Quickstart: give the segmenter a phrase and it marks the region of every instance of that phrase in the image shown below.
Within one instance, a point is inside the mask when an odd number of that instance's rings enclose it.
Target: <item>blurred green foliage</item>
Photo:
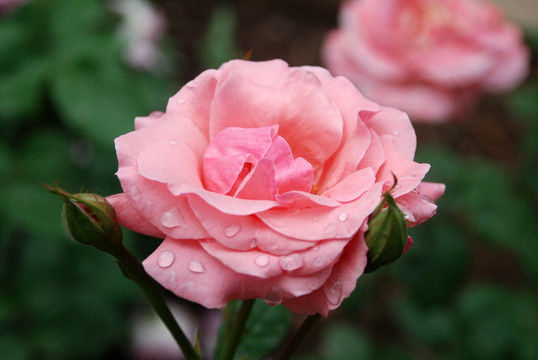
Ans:
[[[35,0],[0,20],[0,229],[0,355],[6,359],[119,359],[128,357],[129,325],[134,309],[144,302],[134,284],[123,278],[112,258],[69,240],[60,223],[61,202],[38,185],[60,179],[60,185],[73,193],[81,187],[105,195],[121,191],[114,176],[117,166],[112,139],[133,129],[133,117],[164,109],[167,100],[180,86],[170,73],[152,74],[129,69],[122,60],[123,45],[114,34],[118,20],[100,0]],[[361,277],[352,296],[320,323],[296,358],[304,360],[365,359],[538,359],[538,221],[538,84],[536,73],[519,89],[502,100],[517,128],[518,156],[510,166],[487,158],[470,158],[442,144],[419,144],[418,161],[433,164],[427,180],[447,183],[447,192],[440,200],[437,217],[410,230],[415,245],[396,263]],[[282,306],[270,307],[258,300],[235,358],[258,359],[268,354],[289,332],[289,314]],[[215,6],[196,52],[201,71],[238,55],[238,15],[230,5]],[[157,245],[153,240],[127,233],[126,243],[141,258]],[[534,55],[538,54],[538,35],[527,37]]]
[[[123,349],[128,340],[130,315],[140,298],[136,286],[123,278],[112,258],[75,243],[65,234],[60,221],[61,202],[46,192],[39,182],[52,183],[58,179],[62,185],[75,192],[82,187],[106,195],[121,191],[113,174],[117,168],[112,139],[133,129],[133,117],[164,109],[167,99],[180,85],[172,83],[172,76],[159,76],[129,69],[122,60],[123,45],[115,33],[118,20],[106,7],[102,0],[37,0],[0,19],[0,199],[0,354],[5,359],[96,359]]]

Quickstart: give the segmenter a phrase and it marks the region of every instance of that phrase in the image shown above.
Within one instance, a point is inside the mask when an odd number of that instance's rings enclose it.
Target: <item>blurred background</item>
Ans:
[[[284,59],[291,65],[320,65],[319,50],[326,32],[337,25],[338,0],[211,1],[207,0],[115,1],[85,0],[0,0],[0,263],[0,358],[8,359],[166,359],[169,353],[161,342],[166,336],[153,334],[147,304],[134,284],[124,279],[110,256],[73,242],[64,233],[60,220],[61,202],[38,184],[59,182],[60,186],[74,193],[82,189],[106,195],[122,191],[114,174],[118,168],[112,139],[133,129],[133,117],[164,109],[167,101],[181,86],[207,68],[218,67],[223,61],[249,55],[252,60]],[[517,90],[503,96],[486,96],[474,112],[458,122],[441,125],[416,125],[419,147],[416,160],[433,165],[427,180],[447,183],[447,193],[438,201],[439,211],[433,219],[410,231],[415,241],[411,251],[394,264],[359,279],[356,291],[341,307],[322,320],[296,358],[303,359],[538,359],[538,3],[534,0],[496,1],[505,7],[508,16],[523,27],[527,43],[533,54],[531,74]],[[295,328],[303,317],[290,316],[281,306],[270,308],[260,303],[253,324],[267,325],[250,333],[268,339],[258,350],[245,343],[238,355],[253,359],[262,358]],[[214,337],[219,312],[209,312],[175,299],[183,326],[191,329],[200,318]],[[125,232],[127,246],[142,260],[160,241]],[[276,328],[268,328],[267,311],[275,312]]]

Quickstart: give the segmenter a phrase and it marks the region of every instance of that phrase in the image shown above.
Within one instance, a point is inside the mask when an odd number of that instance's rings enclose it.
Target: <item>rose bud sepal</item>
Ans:
[[[67,233],[75,240],[83,244],[90,245],[107,252],[113,252],[112,250],[122,244],[122,232],[120,227],[116,220],[116,216],[115,211],[111,204],[103,197],[99,195],[91,193],[86,193],[72,194],[60,188],[56,185],[53,187],[43,184],[50,192],[60,196],[64,202],[62,213],[62,223]]]
[[[368,223],[369,229],[365,235],[365,239],[368,249],[367,257],[368,261],[364,271],[365,273],[374,271],[383,265],[391,263],[398,259],[405,251],[408,243],[408,227],[403,214],[390,192],[392,189],[383,194],[383,200],[374,211],[370,217]]]
[[[71,237],[82,244],[91,245],[98,249],[113,255],[117,260],[120,269],[125,277],[133,281],[139,286],[150,302],[161,319],[176,341],[187,360],[200,360],[200,355],[190,343],[169,309],[154,281],[145,271],[141,263],[123,246],[121,228],[117,222],[115,211],[111,204],[102,196],[90,193],[70,194],[56,185],[53,187],[46,184],[42,184],[52,193],[60,196],[64,202],[62,217],[64,228]]]

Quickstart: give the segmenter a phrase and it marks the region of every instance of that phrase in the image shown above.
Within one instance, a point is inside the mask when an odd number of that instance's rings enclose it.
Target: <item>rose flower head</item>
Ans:
[[[170,98],[166,110],[135,119],[135,130],[116,139],[116,148],[119,164],[118,177],[125,192],[108,197],[121,224],[135,231],[164,239],[160,246],[143,263],[147,272],[162,285],[179,296],[210,308],[221,308],[232,299],[260,298],[271,304],[282,304],[294,312],[326,315],[348,297],[367,264],[368,248],[365,241],[370,216],[383,200],[389,190],[408,225],[413,226],[430,218],[436,211],[435,200],[444,192],[444,185],[421,181],[431,166],[413,161],[416,144],[415,133],[406,114],[368,100],[345,78],[332,76],[327,70],[317,67],[289,67],[283,60],[256,62],[233,60],[216,69],[205,71]]]
[[[325,64],[333,74],[346,76],[357,86],[364,95],[384,105],[392,106],[407,112],[413,121],[441,122],[456,118],[468,112],[484,92],[499,93],[511,90],[521,82],[528,72],[530,53],[522,41],[521,31],[513,24],[508,22],[497,7],[483,0],[350,0],[342,4],[339,17],[340,26],[328,34],[322,48],[322,57]]]

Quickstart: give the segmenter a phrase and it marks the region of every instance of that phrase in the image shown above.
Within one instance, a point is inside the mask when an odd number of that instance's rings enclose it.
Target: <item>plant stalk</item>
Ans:
[[[320,313],[313,315],[309,315],[304,321],[300,327],[294,335],[291,341],[284,350],[284,352],[280,355],[279,360],[286,360],[291,358],[291,357],[310,333],[321,317]]]
[[[230,330],[227,336],[220,358],[220,360],[232,360],[235,352],[238,345],[247,320],[249,316],[255,301],[255,299],[252,299],[243,301]]]
[[[200,355],[194,349],[177,322],[163,298],[153,279],[146,273],[141,263],[122,245],[110,252],[118,261],[121,269],[124,273],[124,275],[132,280],[138,285],[152,305],[155,311],[172,335],[183,353],[186,360],[200,360]]]

